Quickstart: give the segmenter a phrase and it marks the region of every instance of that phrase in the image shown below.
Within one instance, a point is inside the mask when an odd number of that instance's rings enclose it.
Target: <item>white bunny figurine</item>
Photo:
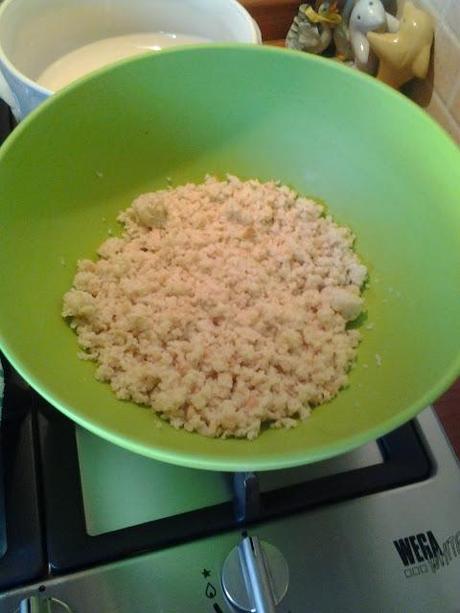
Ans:
[[[357,68],[369,73],[374,73],[376,69],[377,65],[376,57],[370,49],[370,46],[366,36],[367,32],[373,31],[380,32],[396,32],[399,28],[399,21],[385,10],[384,6],[380,0],[358,0],[354,6],[350,17],[349,28],[351,44],[353,51]]]

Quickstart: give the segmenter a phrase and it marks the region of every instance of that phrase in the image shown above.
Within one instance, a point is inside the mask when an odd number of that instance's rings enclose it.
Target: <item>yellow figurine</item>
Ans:
[[[425,78],[428,70],[431,46],[433,39],[433,24],[429,14],[415,7],[411,2],[407,2],[404,6],[399,29],[396,33],[384,33],[368,32],[367,37],[371,48],[380,61],[377,75],[378,79],[397,89],[414,77]]]

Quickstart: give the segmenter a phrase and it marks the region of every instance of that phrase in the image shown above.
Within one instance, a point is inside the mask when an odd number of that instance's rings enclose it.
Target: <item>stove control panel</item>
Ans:
[[[240,544],[231,551],[224,563],[222,571],[222,584],[225,595],[231,604],[243,612],[275,613],[276,607],[282,600],[287,592],[289,580],[289,572],[287,563],[281,552],[274,546],[253,536],[247,536]]]
[[[71,608],[64,602],[55,598],[43,598],[39,596],[32,596],[21,601],[18,608],[16,609],[14,613],[73,613]]]

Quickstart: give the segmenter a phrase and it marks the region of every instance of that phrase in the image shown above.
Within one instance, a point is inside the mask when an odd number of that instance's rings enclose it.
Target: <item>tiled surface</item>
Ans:
[[[453,118],[457,124],[460,124],[460,80],[458,80],[455,90],[453,94],[451,105],[451,111]],[[459,69],[460,71],[460,66]]]
[[[434,88],[446,105],[448,105],[455,87],[458,82],[458,74],[460,70],[460,43],[453,34],[448,27],[441,22],[436,26],[433,63],[434,75]]]
[[[439,14],[445,13],[444,12],[449,2],[449,0],[422,0],[416,4],[423,5],[421,4],[430,5],[430,9],[431,8]]]
[[[438,121],[441,125],[459,144],[460,142],[460,128],[459,123],[455,121],[453,117],[440,97],[435,91],[433,94],[428,106],[426,109],[436,121]]]
[[[443,3],[446,7],[444,14],[444,19],[456,36],[458,41],[460,37],[460,0],[451,0]],[[460,67],[457,68],[460,70]]]

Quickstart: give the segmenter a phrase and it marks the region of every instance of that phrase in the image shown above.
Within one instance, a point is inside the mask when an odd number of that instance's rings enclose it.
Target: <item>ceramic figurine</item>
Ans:
[[[414,77],[425,78],[428,70],[431,46],[433,39],[433,23],[428,13],[417,8],[408,1],[404,6],[399,32],[383,34],[371,32],[367,35],[371,48],[380,60],[377,78],[393,87],[398,88]]]
[[[326,50],[330,44],[332,39],[332,30],[334,26],[341,22],[341,18],[337,11],[335,3],[324,1],[319,6],[316,12],[311,5],[305,4],[300,5],[297,16],[294,19],[286,38],[286,46],[290,48],[305,51],[316,54],[319,54]]]
[[[335,46],[336,52],[336,58],[342,61],[348,62],[353,60],[353,51],[351,45],[349,30],[347,26],[342,19],[342,22],[335,27],[333,31],[333,38]]]
[[[345,23],[348,24],[349,22],[351,13],[353,8],[357,1],[358,0],[339,0],[339,4],[341,5],[340,12]],[[389,7],[395,4],[394,0],[380,0],[384,6],[386,11],[390,13]]]
[[[366,36],[368,32],[375,31],[385,32],[387,31],[394,32],[399,28],[399,23],[397,19],[385,11],[385,8],[380,0],[358,0],[354,6],[351,13],[349,25],[351,45],[354,53],[356,68],[372,74],[376,73],[377,61],[375,55],[371,52],[369,42]]]

